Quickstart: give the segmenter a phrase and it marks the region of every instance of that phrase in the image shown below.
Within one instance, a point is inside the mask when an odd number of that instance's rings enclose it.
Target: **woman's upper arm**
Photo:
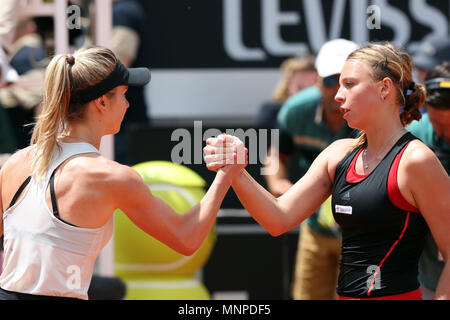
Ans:
[[[305,219],[319,208],[322,203],[330,196],[334,180],[334,174],[338,163],[345,155],[354,142],[354,139],[343,139],[334,142],[323,151],[319,155],[314,161],[305,175],[298,181],[284,194],[278,198],[278,203],[289,212],[295,211],[304,213],[294,222],[294,224]],[[290,216],[296,216],[295,213]]]
[[[122,210],[134,224],[148,234],[176,250],[180,250],[178,240],[177,232],[180,231],[180,225],[183,219],[182,215],[178,215],[172,208],[163,201],[153,195],[148,186],[137,172],[131,168],[122,166],[117,178],[116,187],[112,194],[114,198],[118,199],[116,207]]]
[[[450,178],[433,152],[427,147],[416,144],[407,155],[407,160],[404,166],[404,171],[406,174],[406,182],[417,207],[421,212],[427,223],[440,250],[447,259],[450,258],[450,236],[448,232],[448,227],[450,224]]]

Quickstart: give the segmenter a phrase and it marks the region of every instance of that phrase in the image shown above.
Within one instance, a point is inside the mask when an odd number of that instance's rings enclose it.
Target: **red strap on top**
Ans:
[[[362,181],[363,179],[369,175],[369,173],[367,174],[362,175],[357,173],[355,168],[356,166],[356,162],[358,158],[358,157],[363,150],[365,148],[361,148],[356,154],[353,159],[347,170],[346,175],[346,179],[348,182],[355,183]]]
[[[389,198],[394,205],[401,209],[405,211],[412,212],[419,212],[419,210],[407,202],[404,198],[399,189],[397,179],[398,169],[400,161],[404,151],[408,145],[412,141],[409,141],[396,156],[389,172],[388,180],[387,185],[387,189]],[[358,157],[364,148],[361,148],[356,154],[353,159],[347,170],[346,175],[346,180],[351,183],[357,183],[363,180],[367,177],[370,173],[362,175],[357,173],[355,168]]]
[[[406,148],[411,141],[409,141],[397,155],[393,163],[389,173],[387,187],[389,197],[392,203],[396,206],[403,210],[418,213],[419,211],[418,209],[407,202],[401,193],[398,184],[397,177],[398,169],[401,157]]]

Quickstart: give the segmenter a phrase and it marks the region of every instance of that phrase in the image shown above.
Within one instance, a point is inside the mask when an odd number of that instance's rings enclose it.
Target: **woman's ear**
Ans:
[[[94,105],[96,109],[97,110],[101,113],[105,113],[106,111],[106,107],[105,96],[102,96],[98,98],[93,100]]]
[[[382,81],[381,79],[381,96],[382,100],[384,100],[386,99],[388,95],[390,95],[394,87],[393,81],[389,77],[385,77]]]

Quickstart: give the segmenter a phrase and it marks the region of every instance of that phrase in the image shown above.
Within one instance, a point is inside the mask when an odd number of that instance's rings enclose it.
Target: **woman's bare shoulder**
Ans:
[[[437,159],[433,151],[421,141],[416,139],[410,142],[405,150],[404,155],[401,159],[405,159],[407,163],[414,164],[422,165],[429,161],[433,161],[434,157]]]
[[[337,150],[342,150],[343,152],[347,152],[351,151],[356,144],[358,140],[359,139],[351,138],[345,138],[343,139],[339,139],[330,144],[329,148],[330,147],[331,147]]]
[[[326,149],[326,151],[328,159],[332,161],[337,163],[342,160],[343,157],[354,149],[357,144],[357,139],[350,138],[346,138],[344,139],[340,139],[335,141],[329,145]]]
[[[31,161],[33,156],[32,149],[31,147],[26,147],[26,148],[18,150],[9,156],[7,160],[5,162],[2,167],[3,170],[8,172],[14,170],[14,171],[20,168],[20,171],[29,169],[27,170],[29,171],[31,167]]]
[[[327,169],[330,179],[333,183],[337,166],[342,159],[350,152],[354,149],[357,143],[357,139],[346,138],[344,139],[340,139],[335,141],[328,146],[323,152],[327,162]]]
[[[71,176],[83,179],[85,183],[100,186],[107,188],[112,187],[116,187],[123,183],[130,183],[130,180],[135,179],[139,176],[135,170],[128,166],[119,163],[101,155],[92,153],[92,154],[79,155],[71,159],[63,166],[61,171],[66,177]]]
[[[424,175],[429,175],[432,171],[436,172],[440,175],[449,177],[445,174],[445,170],[437,157],[433,151],[420,140],[412,140],[408,145],[404,152],[404,153],[400,162],[400,170],[406,172],[413,179],[417,179]]]

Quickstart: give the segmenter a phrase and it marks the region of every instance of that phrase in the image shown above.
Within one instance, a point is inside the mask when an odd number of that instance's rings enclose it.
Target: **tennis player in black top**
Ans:
[[[240,200],[248,211],[270,234],[277,236],[295,227],[310,215],[332,194],[332,208],[335,219],[342,228],[342,255],[337,292],[341,299],[421,299],[418,280],[418,262],[427,233],[431,231],[446,262],[436,292],[436,299],[450,299],[450,236],[447,229],[450,224],[450,179],[434,153],[419,140],[405,130],[404,126],[421,116],[419,109],[423,105],[426,94],[424,87],[412,81],[412,59],[405,51],[388,44],[370,44],[350,54],[340,76],[340,88],[335,98],[340,104],[340,109],[349,126],[361,131],[360,138],[337,140],[318,156],[306,174],[282,196],[276,198],[258,184],[244,169],[234,177],[232,185]],[[222,160],[234,148],[242,149],[242,142],[237,138],[226,134],[208,140],[204,150],[207,167],[214,171],[227,164]]]

